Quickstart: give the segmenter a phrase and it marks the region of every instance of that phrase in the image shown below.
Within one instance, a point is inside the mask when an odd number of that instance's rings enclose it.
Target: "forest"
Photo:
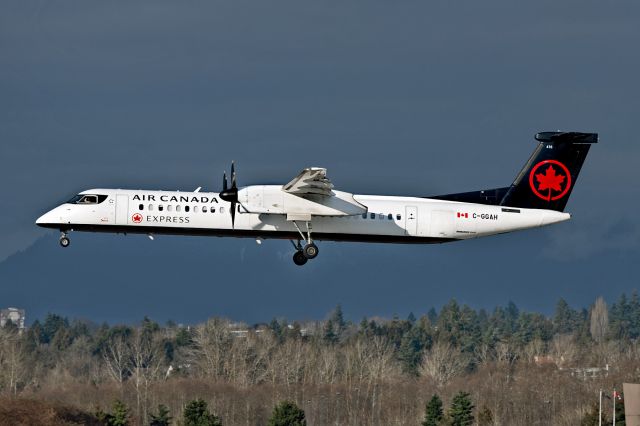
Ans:
[[[276,317],[270,323],[249,325],[215,317],[200,324],[185,326],[170,321],[162,325],[146,317],[136,325],[97,324],[50,314],[21,331],[9,322],[0,331],[0,424],[35,416],[32,424],[213,425],[256,425],[297,424],[322,425],[597,425],[598,391],[622,390],[622,382],[640,382],[640,297],[635,293],[622,295],[610,306],[600,297],[589,307],[574,309],[563,298],[557,302],[552,315],[521,311],[513,302],[490,311],[472,308],[452,300],[438,310],[432,308],[419,317],[367,318],[355,322],[347,321],[339,304],[324,320],[300,323]],[[615,414],[608,399],[605,416],[609,425],[614,414],[623,426],[622,395]],[[297,420],[277,421],[278,416]]]

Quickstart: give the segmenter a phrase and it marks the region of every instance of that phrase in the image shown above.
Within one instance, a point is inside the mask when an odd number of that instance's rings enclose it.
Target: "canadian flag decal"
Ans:
[[[458,212],[457,215],[458,218],[468,218],[468,213],[466,213]]]

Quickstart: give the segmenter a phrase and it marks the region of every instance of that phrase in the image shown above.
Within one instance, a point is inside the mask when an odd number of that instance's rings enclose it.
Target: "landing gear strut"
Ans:
[[[64,248],[68,247],[70,244],[70,240],[68,237],[66,232],[62,232],[62,233],[59,240],[60,245]]]
[[[313,259],[318,256],[319,251],[318,247],[313,241],[311,235],[312,228],[310,222],[306,221],[307,233],[306,238],[296,221],[292,221],[294,225],[298,231],[301,237],[296,244],[292,242],[296,251],[293,258],[295,264],[301,266],[305,264],[308,260]],[[301,240],[305,241],[304,248],[301,244]]]

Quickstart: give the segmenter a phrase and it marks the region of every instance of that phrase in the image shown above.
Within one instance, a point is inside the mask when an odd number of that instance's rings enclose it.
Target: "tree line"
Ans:
[[[192,401],[204,401],[222,424],[266,424],[277,404],[288,400],[301,410],[312,424],[419,424],[427,421],[428,408],[435,398],[448,407],[435,424],[576,424],[576,419],[588,419],[599,388],[620,387],[622,381],[638,381],[634,366],[640,359],[640,301],[636,292],[622,296],[609,308],[601,297],[588,307],[576,309],[560,298],[552,315],[522,311],[512,302],[489,311],[464,306],[452,300],[438,310],[432,309],[420,317],[411,314],[405,319],[364,318],[358,322],[346,321],[339,305],[323,321],[300,323],[277,318],[267,324],[241,325],[220,317],[192,326],[181,326],[171,322],[161,325],[145,317],[138,325],[100,325],[50,314],[21,333],[10,323],[0,331],[0,392],[17,397],[65,401],[94,414],[112,415],[114,400],[126,407],[129,425],[146,425],[159,418],[161,405],[174,418],[173,424],[184,424],[184,415]],[[471,423],[455,422],[460,406]]]

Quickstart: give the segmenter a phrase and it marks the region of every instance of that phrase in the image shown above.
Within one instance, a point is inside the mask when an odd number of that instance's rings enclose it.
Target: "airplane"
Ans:
[[[484,190],[426,197],[370,195],[361,195],[335,190],[325,168],[311,167],[305,169],[286,185],[252,185],[238,188],[235,168],[232,161],[229,186],[224,172],[221,192],[201,192],[201,187],[191,192],[111,189],[91,189],[82,192],[38,218],[37,226],[61,230],[60,246],[70,246],[69,231],[147,234],[152,240],[155,235],[182,235],[254,238],[259,243],[264,239],[289,239],[295,248],[293,260],[296,265],[303,265],[318,256],[319,250],[315,242],[324,240],[354,242],[431,244],[466,240],[563,222],[571,218],[564,210],[591,145],[598,142],[598,134],[574,132],[542,132],[535,135],[538,145],[510,186]]]

